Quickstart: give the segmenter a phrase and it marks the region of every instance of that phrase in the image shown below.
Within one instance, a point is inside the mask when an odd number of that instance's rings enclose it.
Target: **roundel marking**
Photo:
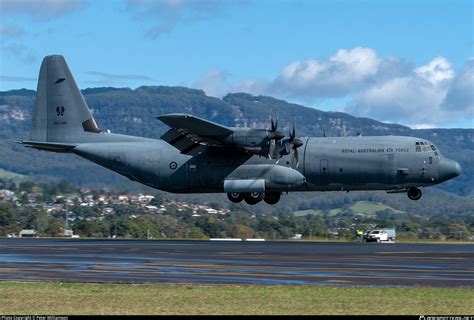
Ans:
[[[175,161],[171,161],[169,165],[170,169],[174,170],[176,169],[178,165],[177,164]]]

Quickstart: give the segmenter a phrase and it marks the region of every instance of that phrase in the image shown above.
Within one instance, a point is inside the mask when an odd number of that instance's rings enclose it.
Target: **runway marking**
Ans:
[[[377,254],[419,254],[424,252],[418,251],[398,251],[392,252],[394,251],[389,251],[385,252],[382,251],[378,252],[374,252]]]

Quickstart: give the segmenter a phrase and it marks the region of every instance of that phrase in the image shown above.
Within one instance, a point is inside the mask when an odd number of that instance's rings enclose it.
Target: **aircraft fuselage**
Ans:
[[[159,120],[169,127],[159,140],[101,132],[94,119],[63,57],[59,55],[52,55],[44,58],[41,66],[29,141],[18,142],[29,147],[47,151],[73,153],[143,184],[162,190],[177,193],[197,193],[226,192],[230,201],[237,202],[244,200],[251,205],[263,200],[269,204],[276,204],[284,192],[307,191],[386,190],[390,192],[406,192],[410,199],[417,200],[422,196],[419,187],[437,184],[459,175],[462,170],[457,162],[444,158],[431,142],[413,137],[382,136],[372,137],[322,137],[297,138],[295,124],[287,136],[278,130],[278,121],[271,120],[270,129],[240,128],[231,128],[192,115],[176,113],[158,116]]]
[[[300,184],[279,186],[266,190],[280,192],[295,191],[399,190],[412,187],[428,186],[440,183],[458,175],[461,170],[457,162],[444,158],[431,142],[419,138],[392,136],[377,136],[375,137],[350,137],[302,138],[304,143],[300,150],[300,160],[296,169],[304,178],[304,183]],[[224,192],[224,181],[229,178],[234,179],[257,180],[265,176],[262,172],[266,165],[270,168],[276,164],[286,170],[294,170],[288,168],[289,156],[274,160],[259,156],[233,152],[231,156],[224,150],[208,148],[208,150],[194,157],[180,153],[177,149],[162,140],[145,139],[136,141],[81,144],[75,148],[73,152],[85,158],[119,173],[131,179],[161,190],[178,193]],[[416,146],[416,142],[425,144]]]

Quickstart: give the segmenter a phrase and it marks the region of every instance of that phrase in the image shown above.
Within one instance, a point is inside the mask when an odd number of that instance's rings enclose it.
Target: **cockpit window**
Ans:
[[[430,152],[437,151],[436,147],[433,145],[429,145],[427,142],[421,141],[415,143],[416,148],[416,152]]]

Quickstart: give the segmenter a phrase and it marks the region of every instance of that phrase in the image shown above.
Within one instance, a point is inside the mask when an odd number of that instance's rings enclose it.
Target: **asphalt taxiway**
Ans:
[[[194,241],[98,240],[65,239],[0,239],[0,281],[49,281],[82,282],[147,283],[239,284],[290,284],[380,286],[403,286],[474,287],[474,244],[424,244],[406,243],[384,244],[305,242],[288,241],[250,242]]]

